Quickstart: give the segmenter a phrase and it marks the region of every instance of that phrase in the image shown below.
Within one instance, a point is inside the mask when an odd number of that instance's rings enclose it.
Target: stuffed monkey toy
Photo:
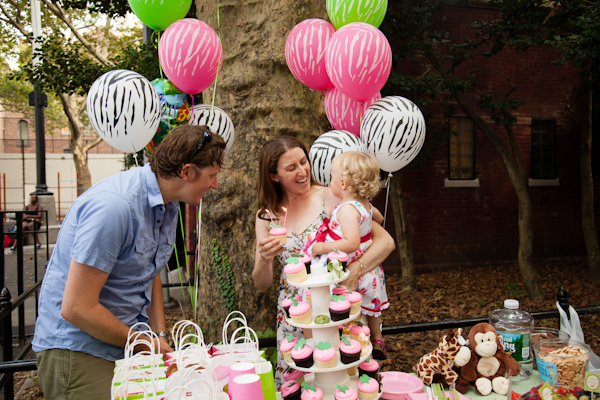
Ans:
[[[460,368],[459,373],[460,376],[456,384],[456,389],[464,393],[470,384],[474,385],[478,392],[482,395],[488,395],[493,391],[501,395],[506,395],[508,391],[508,381],[504,376],[507,370],[513,376],[520,374],[520,367],[517,361],[513,359],[512,355],[504,351],[498,339],[496,330],[490,324],[484,323],[480,323],[473,327],[469,333],[469,346],[471,350],[471,357],[468,363]]]

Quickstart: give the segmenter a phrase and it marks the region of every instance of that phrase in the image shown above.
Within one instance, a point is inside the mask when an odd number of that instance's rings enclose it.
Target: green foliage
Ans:
[[[123,162],[123,170],[128,170],[132,168],[139,166],[143,166],[144,162],[143,158],[144,150],[141,150],[136,153],[135,158],[135,160],[133,154],[129,153],[124,155]]]
[[[158,57],[158,51],[155,43],[146,43],[138,46],[131,45],[127,46],[113,59],[116,68],[121,69],[127,69],[139,73],[151,81],[157,78],[162,78]]]
[[[519,299],[523,297],[527,293],[526,290],[520,289],[518,289],[519,285],[519,282],[513,282],[511,283],[505,282],[504,285],[507,289],[507,292],[510,298]]]
[[[212,256],[215,268],[216,276],[223,301],[228,312],[232,312],[237,310],[235,299],[235,277],[232,271],[228,256],[224,254],[224,251],[220,250],[216,238],[213,238]]]

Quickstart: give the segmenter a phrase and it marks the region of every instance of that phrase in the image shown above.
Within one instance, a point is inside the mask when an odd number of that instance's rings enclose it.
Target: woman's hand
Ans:
[[[346,269],[348,269],[350,273],[347,279],[339,284],[344,285],[349,287],[353,291],[357,289],[359,277],[364,273],[359,261],[355,259],[351,264],[347,265]]]
[[[259,241],[257,246],[258,248],[258,252],[262,258],[268,261],[272,260],[279,254],[283,251],[283,246],[280,241],[280,240],[274,237],[269,236]]]
[[[312,248],[312,254],[314,257],[318,256],[327,252],[325,248],[325,243],[321,242],[318,242],[314,244]]]

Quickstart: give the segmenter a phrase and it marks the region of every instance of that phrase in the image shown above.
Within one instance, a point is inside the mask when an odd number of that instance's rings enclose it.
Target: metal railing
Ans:
[[[0,323],[2,335],[2,348],[3,360],[0,370],[4,374],[0,379],[0,388],[4,388],[4,399],[10,399],[14,398],[13,376],[14,372],[36,369],[31,367],[31,362],[36,360],[21,361],[31,352],[31,340],[26,338],[25,327],[25,300],[33,296],[35,297],[35,318],[38,314],[37,302],[39,289],[41,285],[41,279],[38,281],[38,263],[37,254],[38,250],[34,239],[34,269],[33,274],[34,284],[24,291],[24,251],[23,247],[26,234],[46,234],[46,261],[49,256],[49,235],[47,210],[42,210],[45,216],[45,230],[23,232],[23,217],[32,213],[28,211],[12,211],[15,215],[14,220],[16,229],[9,233],[3,223],[3,241],[5,235],[15,236],[16,241],[14,247],[17,254],[17,298],[12,302],[10,292],[6,285],[5,279],[6,275],[6,267],[4,251],[0,254],[0,284],[2,288],[0,292]],[[24,347],[22,352],[13,359],[13,337],[12,314],[14,310],[18,310],[18,319],[17,336],[19,345]],[[1,211],[0,220],[3,222],[5,214],[9,211]]]

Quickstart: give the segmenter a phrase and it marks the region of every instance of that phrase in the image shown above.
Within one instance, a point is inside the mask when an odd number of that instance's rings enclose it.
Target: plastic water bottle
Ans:
[[[530,336],[534,328],[534,318],[528,313],[519,309],[519,300],[507,299],[504,302],[504,308],[495,310],[490,313],[489,320],[491,325],[496,329],[500,341],[503,346],[505,351],[510,352],[515,360],[518,361],[521,367],[520,375],[513,377],[513,381],[518,381],[528,379],[532,374],[533,355],[530,351]]]

